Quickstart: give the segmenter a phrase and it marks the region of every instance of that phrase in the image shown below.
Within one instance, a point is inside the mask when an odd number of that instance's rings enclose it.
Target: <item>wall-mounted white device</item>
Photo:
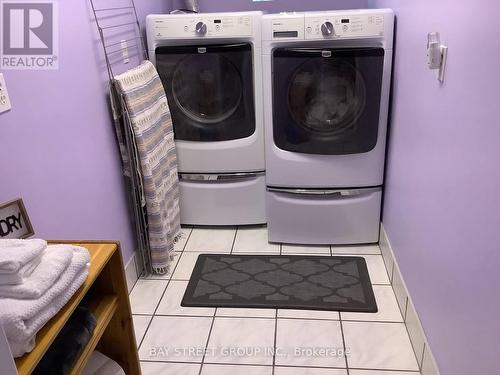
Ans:
[[[444,74],[447,61],[447,57],[448,47],[441,44],[440,40],[440,36],[438,32],[431,32],[428,34],[427,53],[428,63],[429,69],[438,69],[438,79],[441,83],[444,82]]]
[[[0,73],[0,113],[6,112],[7,111],[11,109],[11,104],[7,90],[7,89],[4,77],[2,73]]]

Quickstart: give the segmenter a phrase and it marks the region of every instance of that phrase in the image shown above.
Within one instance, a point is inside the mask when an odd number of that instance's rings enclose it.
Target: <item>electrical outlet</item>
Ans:
[[[2,73],[0,73],[0,113],[2,113],[7,111],[11,109],[11,103],[9,98],[5,81],[4,77]]]

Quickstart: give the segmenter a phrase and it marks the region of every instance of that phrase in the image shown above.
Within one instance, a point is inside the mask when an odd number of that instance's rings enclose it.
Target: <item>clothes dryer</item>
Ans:
[[[265,223],[265,173],[262,94],[261,37],[261,12],[244,12],[238,13],[174,14],[147,16],[147,37],[150,58],[156,66],[165,89],[173,122],[179,164],[181,223],[186,224],[211,225],[233,225]]]

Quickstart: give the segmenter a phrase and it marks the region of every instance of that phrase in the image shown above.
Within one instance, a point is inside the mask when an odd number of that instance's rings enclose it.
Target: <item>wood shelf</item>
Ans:
[[[33,351],[15,360],[18,374],[31,374],[70,317],[86,295],[91,293],[90,306],[97,320],[97,325],[91,339],[76,362],[71,374],[80,374],[97,345],[100,351],[119,363],[127,374],[140,375],[140,370],[135,339],[121,253],[118,242],[110,241],[50,241],[50,243],[67,243],[84,247],[88,249],[91,258],[88,277],[84,283],[68,302],[36,335],[36,345]]]
[[[118,306],[118,300],[116,295],[106,295],[92,301],[90,305],[90,309],[95,317],[97,323],[91,338],[75,363],[72,372],[71,370],[71,375],[80,374],[83,370],[86,364],[90,358],[99,341],[104,333]]]

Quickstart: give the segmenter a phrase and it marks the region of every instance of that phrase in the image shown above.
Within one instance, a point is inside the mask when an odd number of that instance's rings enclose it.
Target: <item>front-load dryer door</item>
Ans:
[[[377,144],[384,59],[384,48],[360,48],[344,49],[322,48],[278,48],[273,51],[273,135],[275,145],[282,150],[307,154],[334,155],[342,155],[364,153],[371,151]]]
[[[165,89],[172,117],[180,172],[193,173],[224,173],[261,171],[265,170],[263,129],[262,120],[262,106],[260,101],[255,99],[255,95],[261,95],[261,85],[254,82],[260,72],[261,62],[254,58],[255,51],[250,43],[174,46],[161,46],[155,49],[156,66]]]
[[[156,62],[158,71],[166,92],[174,126],[175,140],[207,142],[233,140],[251,136],[255,131],[255,120],[253,86],[252,57],[251,44],[243,44],[223,45],[157,47],[156,52]]]

